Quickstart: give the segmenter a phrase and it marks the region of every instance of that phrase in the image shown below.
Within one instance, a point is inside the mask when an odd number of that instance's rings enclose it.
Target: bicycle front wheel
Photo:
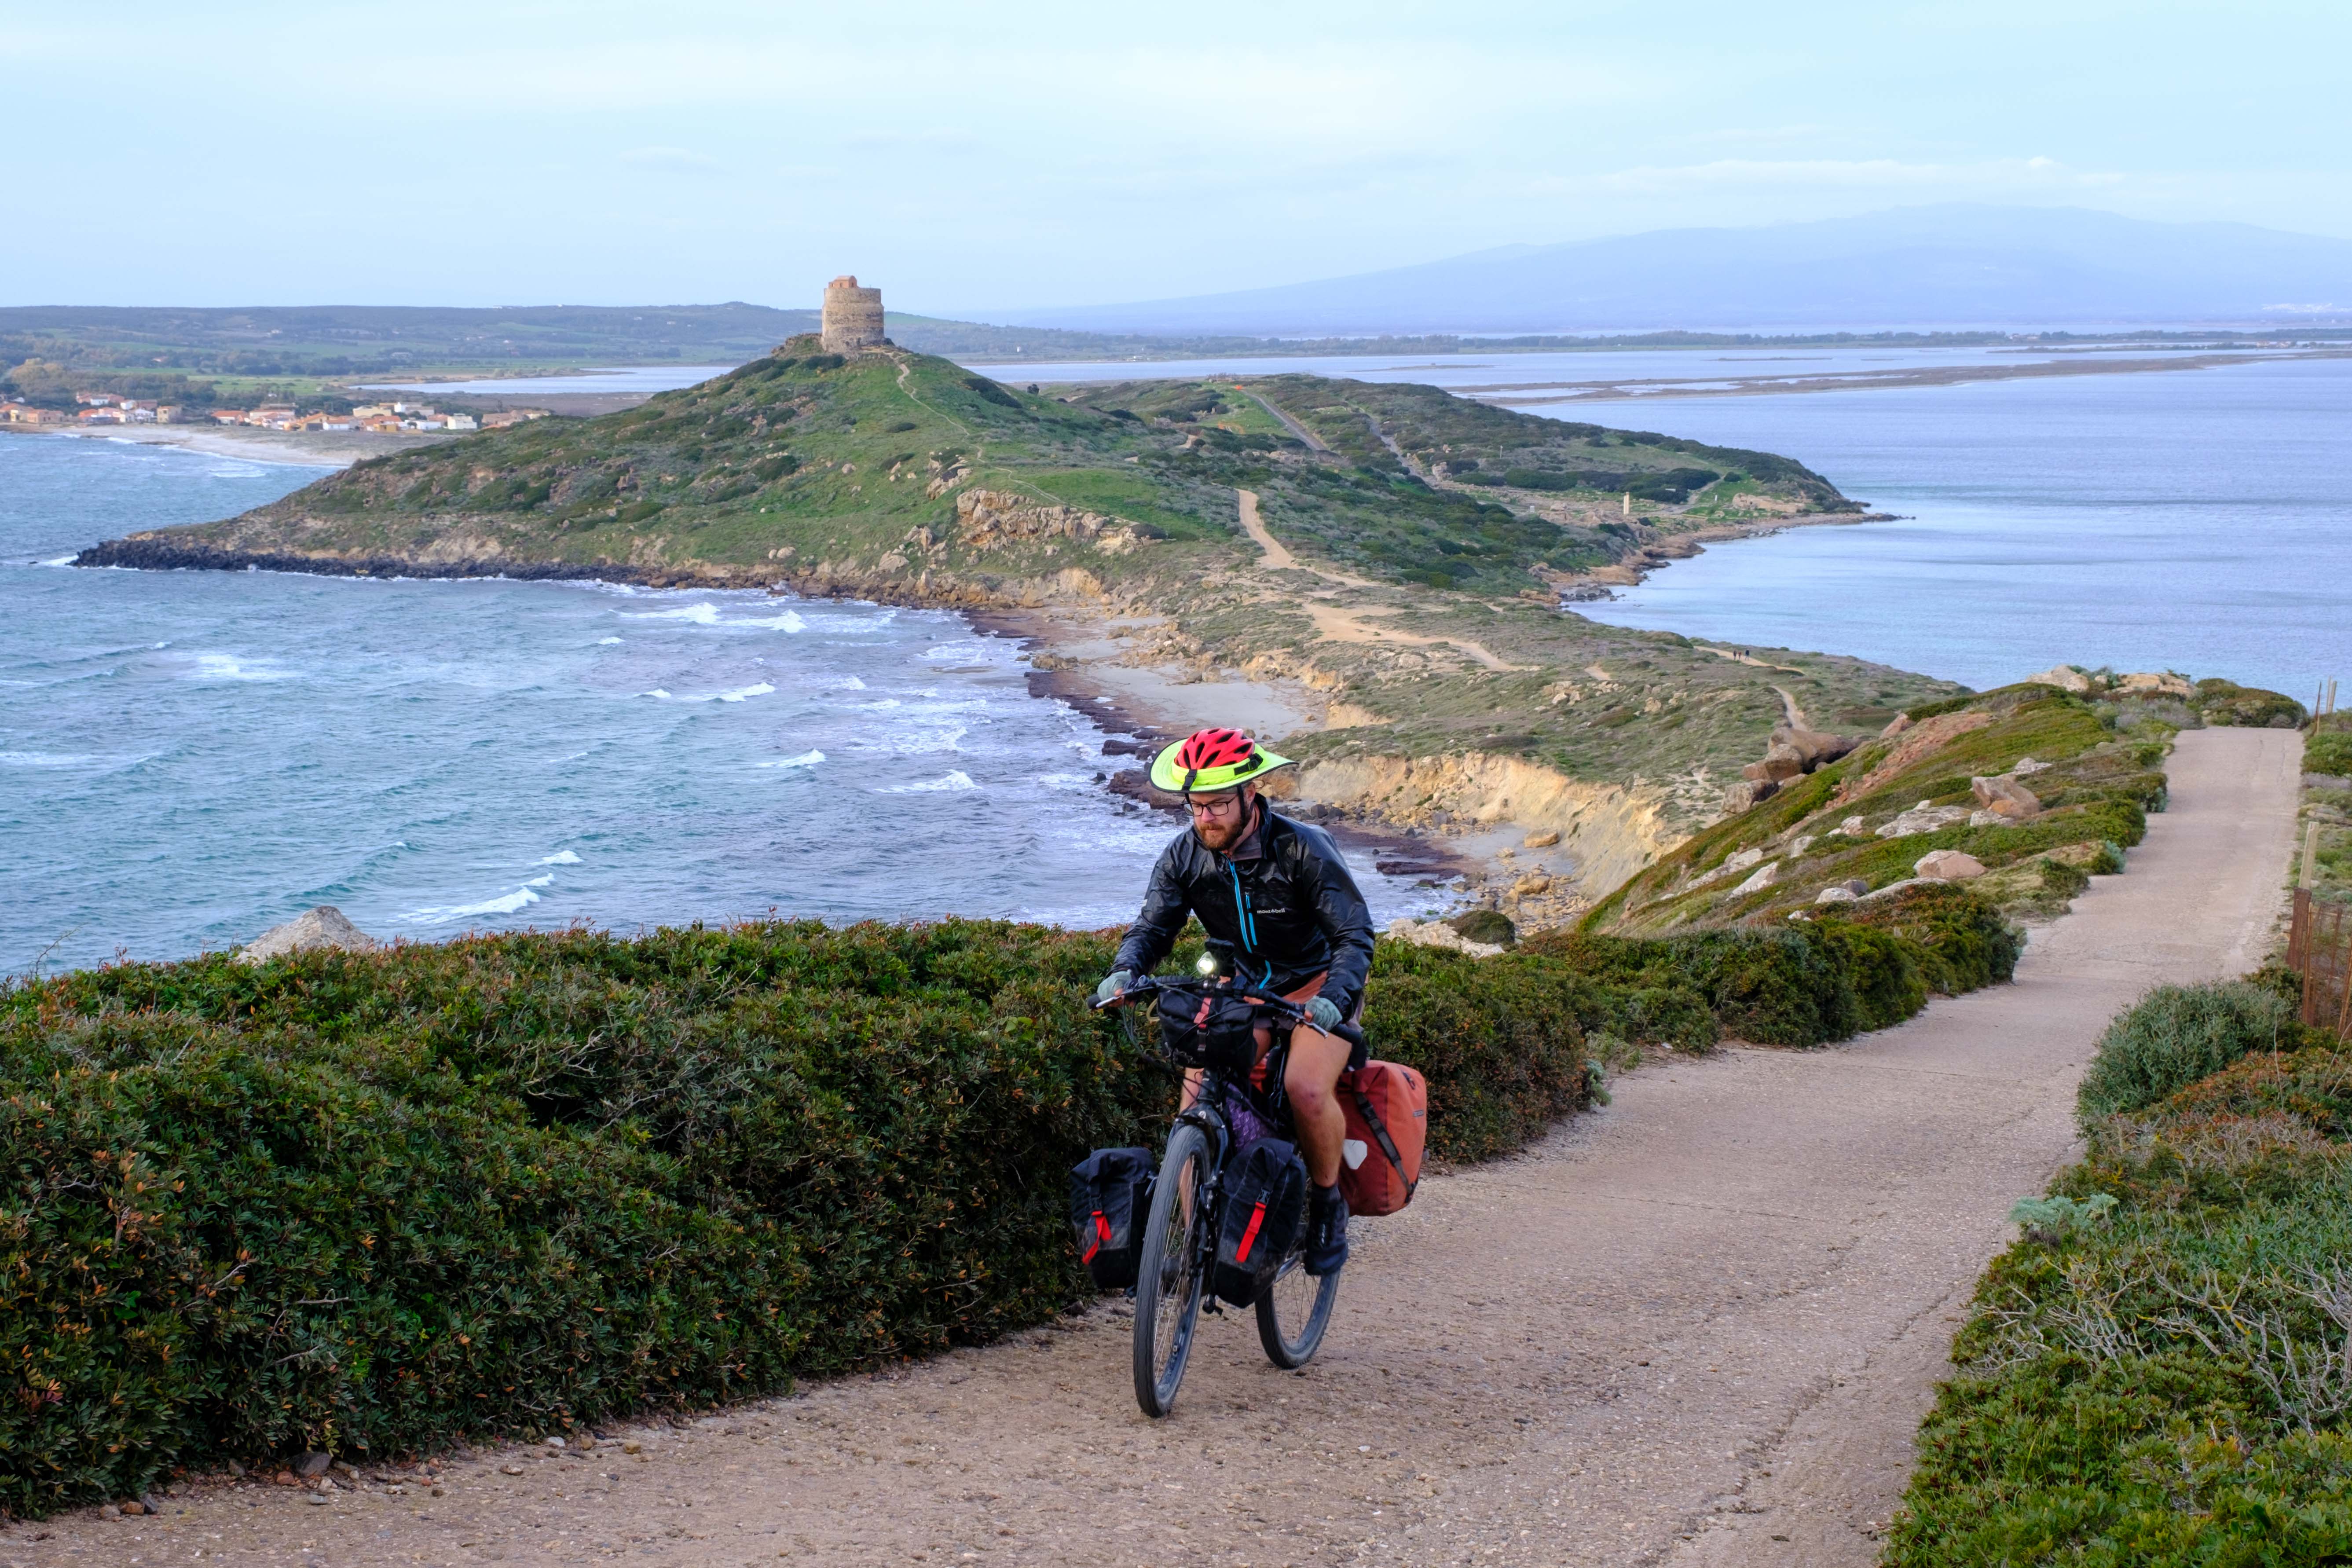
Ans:
[[[1169,1415],[1182,1381],[1198,1322],[1205,1283],[1203,1242],[1208,1223],[1203,1199],[1208,1192],[1211,1163],[1208,1137],[1199,1126],[1181,1121],[1171,1132],[1154,1191],[1139,1266],[1134,1326],[1133,1365],[1135,1393],[1145,1415],[1157,1418]]]
[[[1275,1365],[1288,1371],[1305,1365],[1317,1352],[1336,1303],[1340,1270],[1318,1278],[1305,1271],[1301,1249],[1294,1249],[1283,1261],[1275,1279],[1261,1291],[1255,1303],[1256,1320],[1263,1349]]]

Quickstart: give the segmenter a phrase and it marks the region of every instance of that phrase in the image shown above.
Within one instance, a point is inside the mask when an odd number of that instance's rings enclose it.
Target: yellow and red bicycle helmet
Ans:
[[[1258,744],[1247,735],[1231,728],[1209,728],[1198,731],[1162,750],[1154,759],[1149,773],[1153,786],[1175,794],[1213,793],[1235,788],[1292,763]]]

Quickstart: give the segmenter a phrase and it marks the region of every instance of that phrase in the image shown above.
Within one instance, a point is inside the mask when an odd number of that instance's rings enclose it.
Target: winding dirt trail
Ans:
[[[1501,1564],[1843,1565],[1873,1563],[1952,1330],[1978,1272],[2008,1235],[2003,1214],[2068,1154],[2073,1084],[2107,1019],[2149,984],[2238,973],[2257,962],[2277,911],[2292,834],[2300,741],[2290,731],[2208,731],[2180,737],[2171,802],[2123,877],[2099,879],[2067,919],[2038,934],[2013,985],[1937,1004],[1910,1024],[1839,1048],[1804,1053],[1735,1048],[1628,1076],[1612,1109],[1569,1123],[1522,1157],[1429,1181],[1407,1215],[1358,1226],[1356,1252],[1324,1356],[1297,1375],[1269,1367],[1245,1319],[1210,1320],[1175,1416],[1156,1425],[1138,1415],[1129,1392],[1126,1321],[1107,1304],[1055,1328],[886,1376],[832,1384],[675,1431],[629,1432],[641,1453],[499,1453],[446,1466],[444,1498],[368,1486],[314,1504],[294,1489],[200,1487],[145,1520],[79,1515],[0,1533],[0,1561],[20,1563],[380,1564],[582,1563],[650,1558],[678,1564],[974,1563],[1054,1565]]]
[[[1308,616],[1322,640],[1359,644],[1383,643],[1413,647],[1447,647],[1455,648],[1493,672],[1517,672],[1533,667],[1510,664],[1480,642],[1462,637],[1412,634],[1370,623],[1368,616],[1400,613],[1389,608],[1351,609],[1313,599],[1299,599],[1293,603]],[[1262,566],[1274,571],[1301,571],[1348,588],[1372,589],[1383,586],[1368,580],[1303,562],[1266,529],[1260,514],[1258,495],[1246,489],[1237,489],[1239,518],[1245,535],[1259,548]]]

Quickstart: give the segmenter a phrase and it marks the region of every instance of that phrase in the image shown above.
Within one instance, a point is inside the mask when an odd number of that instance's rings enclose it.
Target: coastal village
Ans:
[[[78,393],[75,413],[16,402],[0,402],[0,424],[41,426],[94,426],[201,424],[253,427],[288,433],[368,432],[380,434],[457,433],[500,428],[550,416],[552,411],[542,408],[507,409],[480,415],[441,410],[429,404],[401,401],[359,405],[343,411],[300,408],[290,401],[266,400],[252,408],[197,408],[104,393]]]

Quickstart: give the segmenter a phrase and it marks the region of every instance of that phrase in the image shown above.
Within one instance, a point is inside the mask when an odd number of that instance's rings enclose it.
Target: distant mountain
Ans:
[[[2157,223],[2084,209],[1954,204],[1898,209],[1858,217],[1748,228],[1684,228],[1559,245],[1504,247],[1433,263],[1283,287],[1124,305],[1010,312],[1018,324],[1098,331],[1292,334],[1565,331],[1607,330],[1951,326],[2053,326],[2352,318],[2352,242],[2227,223]]]

